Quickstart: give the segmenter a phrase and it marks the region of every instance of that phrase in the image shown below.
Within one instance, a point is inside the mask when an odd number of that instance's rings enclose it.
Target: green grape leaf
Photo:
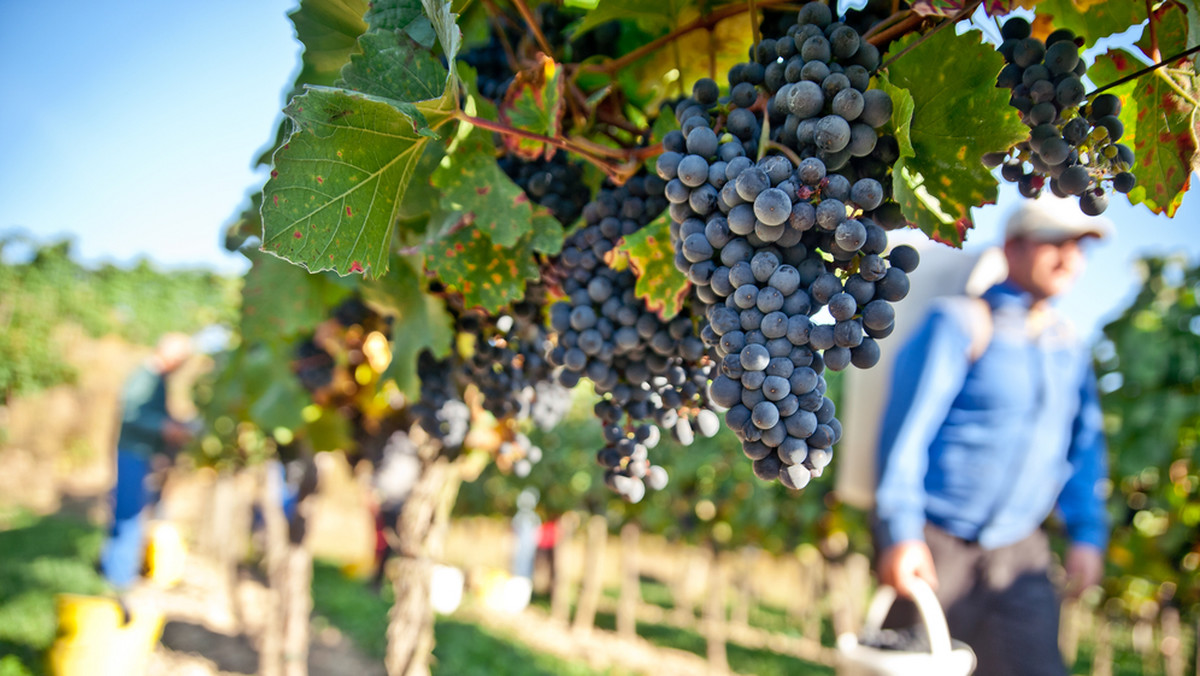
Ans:
[[[1154,213],[1164,213],[1170,218],[1176,213],[1190,184],[1193,157],[1197,150],[1195,107],[1183,100],[1174,88],[1163,79],[1170,75],[1154,73],[1109,90],[1122,100],[1121,120],[1126,131],[1119,142],[1131,147],[1135,154],[1135,165],[1131,170],[1137,178],[1137,186],[1127,195],[1131,203],[1144,205]],[[1142,63],[1123,51],[1111,50],[1098,58],[1089,70],[1089,79],[1100,82],[1111,82],[1142,68]],[[1170,8],[1159,22],[1159,46],[1164,53],[1176,53],[1183,50],[1186,32],[1182,14],[1177,8]],[[1193,76],[1192,90],[1196,90],[1197,79]],[[1144,40],[1138,45],[1147,48]]]
[[[310,272],[331,269],[341,274],[362,273],[378,276],[386,272],[395,216],[431,134],[427,123],[443,121],[451,104],[448,98],[417,104],[391,102],[347,91],[315,88],[293,100],[286,111],[296,124],[296,131],[274,157],[275,167],[264,189],[262,214],[264,227],[263,249],[307,268]]]
[[[540,276],[536,253],[553,254],[561,248],[563,233],[561,225],[547,213],[538,213],[533,218],[531,231],[522,236],[513,246],[507,247],[497,244],[467,216],[462,216],[448,228],[448,232],[426,247],[426,263],[451,290],[461,292],[468,307],[478,306],[489,312],[493,312],[523,297],[526,282],[539,280]]]
[[[516,128],[545,136],[554,137],[560,136],[565,109],[564,100],[564,69],[544,54],[538,53],[534,66],[517,73],[506,91],[499,112],[501,120]],[[555,153],[556,148],[544,142],[507,134],[502,138],[508,152],[529,160],[544,156],[548,159]]]
[[[653,145],[662,143],[663,139],[668,132],[680,129],[679,123],[668,107],[655,118],[651,127],[651,135],[650,144]],[[657,156],[647,157],[644,163],[645,169],[651,173],[656,173]]]
[[[374,96],[401,102],[429,101],[440,98],[447,89],[447,70],[432,52],[402,34],[377,31],[372,31],[361,36],[358,41],[364,53],[351,56],[350,62],[343,68],[338,86],[362,92]]]
[[[242,295],[241,335],[248,342],[274,342],[281,339],[286,340],[298,334],[310,331],[328,316],[329,310],[348,295],[350,290],[324,275],[309,273],[302,268],[261,252],[246,252],[253,264],[246,274]]]
[[[245,342],[229,356],[230,360],[219,372],[212,389],[213,400],[207,405],[208,410],[227,412],[269,431],[277,427],[295,429],[303,424],[301,410],[311,402],[311,396],[303,389],[292,370],[292,343],[269,344]]]
[[[386,275],[378,280],[367,281],[362,285],[363,300],[378,312],[393,317],[392,360],[382,377],[394,380],[401,391],[412,400],[419,398],[420,385],[417,368],[417,358],[426,349],[439,358],[446,356],[452,347],[454,332],[453,319],[447,310],[442,298],[429,293],[419,257],[404,257],[396,256]]]
[[[681,310],[690,288],[689,281],[674,265],[675,250],[671,240],[669,214],[665,211],[654,220],[636,232],[624,237],[613,252],[627,258],[637,277],[635,292],[645,303],[648,308],[665,320],[672,318]]]
[[[899,148],[900,159],[915,157],[911,136],[911,126],[914,108],[914,103],[912,95],[907,89],[893,85],[889,80],[886,72],[880,72],[876,78],[876,87],[887,93],[893,104],[893,112],[890,120],[886,126],[886,131],[896,138]]]
[[[364,18],[371,29],[376,31],[401,32],[426,48],[432,48],[437,38],[432,23],[423,10],[421,0],[376,0],[369,3]]]
[[[1143,3],[1124,1],[1113,2],[1069,0],[1042,0],[1035,7],[1036,17],[1048,20],[1047,30],[1070,29],[1077,35],[1085,38],[1085,46],[1093,45],[1098,39],[1122,32],[1146,20],[1146,9]],[[1036,29],[1041,22],[1034,25]]]
[[[441,45],[444,56],[449,64],[454,62],[461,47],[462,39],[462,34],[457,24],[458,15],[453,13],[453,3],[449,0],[442,1],[436,0],[422,0],[425,12],[431,23]]]
[[[497,164],[490,131],[476,129],[452,145],[433,174],[433,185],[442,191],[441,206],[446,212],[458,212],[473,223],[473,227],[483,231],[495,245],[510,247],[532,230],[535,211],[544,212],[529,200],[525,192],[512,181]]]
[[[330,86],[337,80],[344,65],[358,48],[357,39],[368,28],[362,17],[369,6],[366,0],[301,0],[299,7],[288,15],[294,26],[297,38],[304,48],[301,57],[301,69],[294,82],[288,99],[301,94],[305,85]],[[257,159],[259,165],[270,165],[272,152],[284,143],[291,129],[285,118],[278,127],[275,140]]]
[[[1028,131],[1008,104],[1009,93],[994,86],[996,76],[1003,65],[1003,57],[990,46],[981,42],[979,32],[955,35],[951,30],[934,34],[888,67],[889,84],[907,90],[914,101],[910,135],[914,155],[899,162],[894,173],[894,195],[907,219],[915,223],[930,237],[959,248],[972,224],[969,207],[994,203],[998,194],[996,177],[980,162],[984,152],[1004,150],[1028,136]],[[895,54],[922,36],[913,34],[893,44]]]
[[[1200,44],[1200,0],[1179,0],[1180,4],[1185,8],[1187,20],[1187,45],[1195,45]],[[1200,70],[1200,52],[1189,57],[1193,65],[1194,70]]]

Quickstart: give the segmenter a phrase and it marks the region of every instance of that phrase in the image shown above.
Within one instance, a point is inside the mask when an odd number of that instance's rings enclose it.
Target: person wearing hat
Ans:
[[[1067,674],[1057,645],[1059,599],[1049,576],[1051,553],[1042,524],[1053,512],[1060,516],[1071,542],[1064,561],[1067,595],[1100,582],[1109,529],[1104,504],[1107,465],[1100,406],[1089,352],[1051,303],[1069,289],[1083,269],[1085,244],[1109,236],[1113,225],[1105,219],[1084,216],[1073,202],[1048,196],[1022,202],[1007,219],[1004,246],[1008,277],[978,298],[941,298],[898,353],[881,430],[874,520],[879,579],[909,598],[918,578],[933,587],[946,613],[952,637],[970,645],[978,657],[977,674]],[[887,622],[891,627],[916,623],[915,608],[898,602]]]
[[[156,498],[149,484],[154,459],[171,453],[192,436],[192,430],[188,424],[174,419],[168,410],[166,378],[186,363],[193,351],[192,339],[184,334],[170,331],[160,338],[148,359],[131,373],[126,380],[121,396],[121,419],[117,445],[115,481],[110,496],[112,520],[99,560],[100,571],[114,591],[125,592],[139,579],[145,547],[145,517],[142,511]]]

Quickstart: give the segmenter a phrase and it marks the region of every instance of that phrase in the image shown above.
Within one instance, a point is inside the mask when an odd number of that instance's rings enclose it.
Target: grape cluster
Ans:
[[[1022,196],[1035,199],[1047,185],[1057,197],[1078,196],[1081,212],[1094,216],[1103,213],[1108,203],[1107,182],[1118,192],[1129,192],[1136,184],[1136,178],[1129,170],[1136,161],[1132,149],[1119,142],[1125,130],[1119,118],[1121,103],[1115,95],[1102,94],[1087,102],[1082,78],[1088,68],[1078,53],[1082,42],[1068,28],[1051,32],[1044,43],[1031,35],[1031,26],[1026,20],[1016,17],[1008,20],[1001,29],[1004,40],[999,49],[1007,62],[997,78],[997,87],[1012,89],[1010,104],[1019,111],[1023,122],[1031,128],[1029,137],[1008,151],[986,154],[982,160],[990,167],[1000,166],[1003,179],[1016,183]]]
[[[717,83],[707,79],[697,82],[690,97],[675,107],[681,130],[667,134],[656,167],[669,201],[677,266],[692,281],[708,322],[700,335],[720,363],[709,388],[709,400],[726,409],[725,422],[739,437],[758,477],[800,489],[827,467],[842,430],[832,401],[825,396],[824,369],[869,368],[879,362],[879,340],[894,330],[894,303],[908,294],[908,276],[920,260],[912,247],[898,246],[887,255],[887,230],[905,225],[896,203],[888,201],[895,140],[878,132],[891,118],[892,102],[886,93],[868,88],[880,54],[852,28],[835,20],[827,5],[814,1],[803,7],[780,39],[765,38],[751,49],[752,61],[735,66],[729,73],[729,96],[721,98]],[[765,113],[771,146],[759,149]]]
[[[355,294],[340,302],[313,333],[301,340],[294,348],[292,368],[302,386],[323,403],[336,404],[352,396],[356,386],[352,371],[367,360],[362,348],[366,337],[374,331],[390,334],[391,320],[373,311]],[[334,382],[345,383],[347,388]]]
[[[542,428],[549,429],[561,420],[569,406],[569,392],[554,381],[553,369],[545,357],[551,346],[547,331],[541,319],[541,308],[545,301],[545,291],[541,286],[530,285],[523,300],[513,304],[509,312],[497,316],[489,315],[478,309],[463,310],[458,313],[457,330],[473,337],[474,341],[472,355],[463,360],[460,375],[463,382],[475,384],[482,396],[481,406],[498,419],[531,419]]]
[[[293,370],[301,384],[311,394],[328,386],[333,382],[334,375],[335,361],[329,353],[315,342],[311,336],[302,340],[296,346],[294,352]]]
[[[437,359],[429,351],[422,351],[417,360],[417,369],[421,384],[419,398],[410,408],[414,423],[431,437],[437,440],[447,449],[456,449],[462,446],[470,427],[471,415],[469,407],[462,401],[456,387],[457,380],[454,376],[457,368],[456,360],[452,357]]]
[[[550,325],[558,340],[548,357],[559,369],[559,381],[570,388],[586,376],[604,398],[594,407],[605,428],[606,446],[597,453],[598,462],[607,469],[606,483],[629,501],[641,500],[647,484],[653,489],[665,485],[666,471],[649,465],[648,452],[659,440],[660,432],[653,424],[634,424],[652,420],[672,432],[679,441],[690,444],[697,428],[705,435],[715,434],[720,421],[706,409],[705,390],[711,371],[703,342],[695,336],[694,316],[686,310],[667,322],[648,310],[636,294],[634,271],[609,265],[616,242],[647,224],[666,208],[661,178],[639,174],[620,187],[605,185],[583,211],[585,225],[567,238],[558,263],[565,298],[550,309]]]
[[[487,43],[466,51],[458,58],[473,68],[477,74],[476,87],[483,97],[493,102],[501,101],[514,78],[509,51],[505,48],[505,41],[511,49],[520,43],[521,33],[516,29],[517,24],[513,22],[504,22],[503,36],[498,30],[489,31]]]
[[[514,155],[506,155],[498,160],[499,166],[534,202],[545,207],[564,225],[570,225],[577,221],[588,199],[589,191],[583,180],[583,169],[578,163],[570,161],[565,152],[557,152],[552,159],[524,160]]]

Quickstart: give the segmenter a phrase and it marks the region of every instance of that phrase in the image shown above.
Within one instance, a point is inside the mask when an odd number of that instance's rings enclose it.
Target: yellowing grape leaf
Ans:
[[[1119,116],[1126,130],[1120,141],[1134,149],[1136,163],[1131,170],[1137,178],[1137,185],[1128,195],[1131,203],[1144,205],[1155,213],[1165,213],[1169,218],[1175,214],[1190,184],[1192,160],[1197,151],[1196,127],[1197,109],[1184,100],[1172,86],[1162,78],[1168,74],[1148,74],[1108,91],[1122,99],[1122,110]],[[1096,59],[1089,71],[1089,78],[1097,82],[1108,83],[1141,69],[1143,64],[1122,50],[1112,50]],[[1186,28],[1181,11],[1171,6],[1159,22],[1159,45],[1164,54],[1173,54],[1183,50]],[[1197,78],[1193,74],[1189,82],[1183,81],[1195,93],[1199,88]],[[1184,66],[1190,63],[1182,59],[1176,66]]]
[[[672,318],[681,310],[690,288],[689,280],[674,266],[675,251],[671,239],[669,214],[665,211],[654,220],[636,232],[623,238],[612,252],[621,258],[627,258],[637,277],[635,292],[646,304],[647,308],[659,315],[664,320]]]
[[[501,120],[516,128],[544,136],[555,137],[560,135],[564,110],[564,70],[554,60],[539,52],[532,67],[517,73],[506,91],[499,110]],[[548,159],[555,153],[556,147],[544,142],[521,137],[507,133],[502,140],[509,152],[530,160],[543,156]]]
[[[533,216],[531,229],[510,246],[503,246],[494,242],[471,216],[464,216],[449,225],[448,232],[425,247],[426,263],[451,290],[461,293],[467,307],[479,306],[489,313],[523,297],[526,283],[541,278],[536,253],[555,254],[562,246],[563,230],[559,222],[546,212],[539,211]]]
[[[1127,0],[1043,0],[1035,6],[1035,12],[1039,18],[1046,17],[1054,29],[1070,28],[1076,35],[1084,37],[1086,46],[1093,45],[1098,39],[1122,32],[1146,19],[1146,4]]]
[[[460,213],[474,224],[474,228],[483,231],[494,244],[504,247],[512,246],[533,229],[533,218],[549,213],[533,203],[521,188],[516,185],[497,164],[491,138],[491,132],[477,128],[450,148],[433,174],[433,184],[442,191],[441,206],[444,211]]]

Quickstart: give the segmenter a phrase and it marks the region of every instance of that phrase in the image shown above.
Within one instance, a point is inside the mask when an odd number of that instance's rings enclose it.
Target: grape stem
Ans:
[[[948,26],[956,24],[961,20],[970,16],[981,3],[981,0],[975,0],[966,6],[952,17],[947,18],[936,26],[931,30],[893,56],[892,56],[880,66],[880,70],[882,70],[910,51],[924,42]]]
[[[1150,59],[1156,61],[1161,60],[1161,53],[1159,49],[1157,34],[1157,18],[1152,6],[1152,0],[1145,0],[1145,5],[1148,18],[1150,46]]]
[[[580,138],[557,138],[531,132],[502,123],[469,115],[458,109],[452,117],[466,123],[502,134],[544,143],[577,155],[601,169],[610,178],[616,182],[621,183],[634,173],[641,162],[662,152],[661,143],[651,146],[626,149],[609,147]]]
[[[758,13],[757,11],[756,0],[749,0],[748,5],[749,17],[751,25],[753,42],[756,45],[761,42],[761,37],[759,29]]]
[[[553,58],[554,53],[549,44],[538,23],[524,0],[512,0],[519,13],[521,14],[540,48],[548,57]]]
[[[888,42],[911,32],[924,21],[924,17],[915,13],[911,13],[906,17],[890,27],[870,37],[867,42],[873,45],[878,46]]]
[[[896,22],[909,16],[913,12],[907,10],[897,11],[875,24],[867,31],[862,36],[863,39],[868,39],[878,32],[896,23]]]
[[[725,19],[750,10],[747,5],[737,4],[725,6],[705,14],[691,22],[618,58],[603,63],[582,65],[579,69],[586,72],[597,72],[613,74],[644,57],[696,30],[711,28]],[[786,0],[756,0],[756,6],[763,7],[786,4]]]
[[[517,72],[521,70],[518,58],[512,46],[507,37],[507,34],[502,25],[504,21],[503,15],[495,4],[493,0],[484,0],[485,7],[488,11],[489,20],[493,23],[494,29],[499,38],[509,63],[509,67],[513,72]]]
[[[1196,45],[1184,51],[1162,60],[1152,65],[1120,78],[1110,83],[1096,89],[1089,93],[1085,98],[1090,98],[1100,93],[1129,81],[1136,79],[1146,74],[1154,71],[1168,64],[1200,51],[1200,45]]]
[[[795,151],[783,144],[773,141],[767,141],[767,147],[772,150],[775,150],[788,157],[795,166],[799,166],[802,161],[800,157]]]

